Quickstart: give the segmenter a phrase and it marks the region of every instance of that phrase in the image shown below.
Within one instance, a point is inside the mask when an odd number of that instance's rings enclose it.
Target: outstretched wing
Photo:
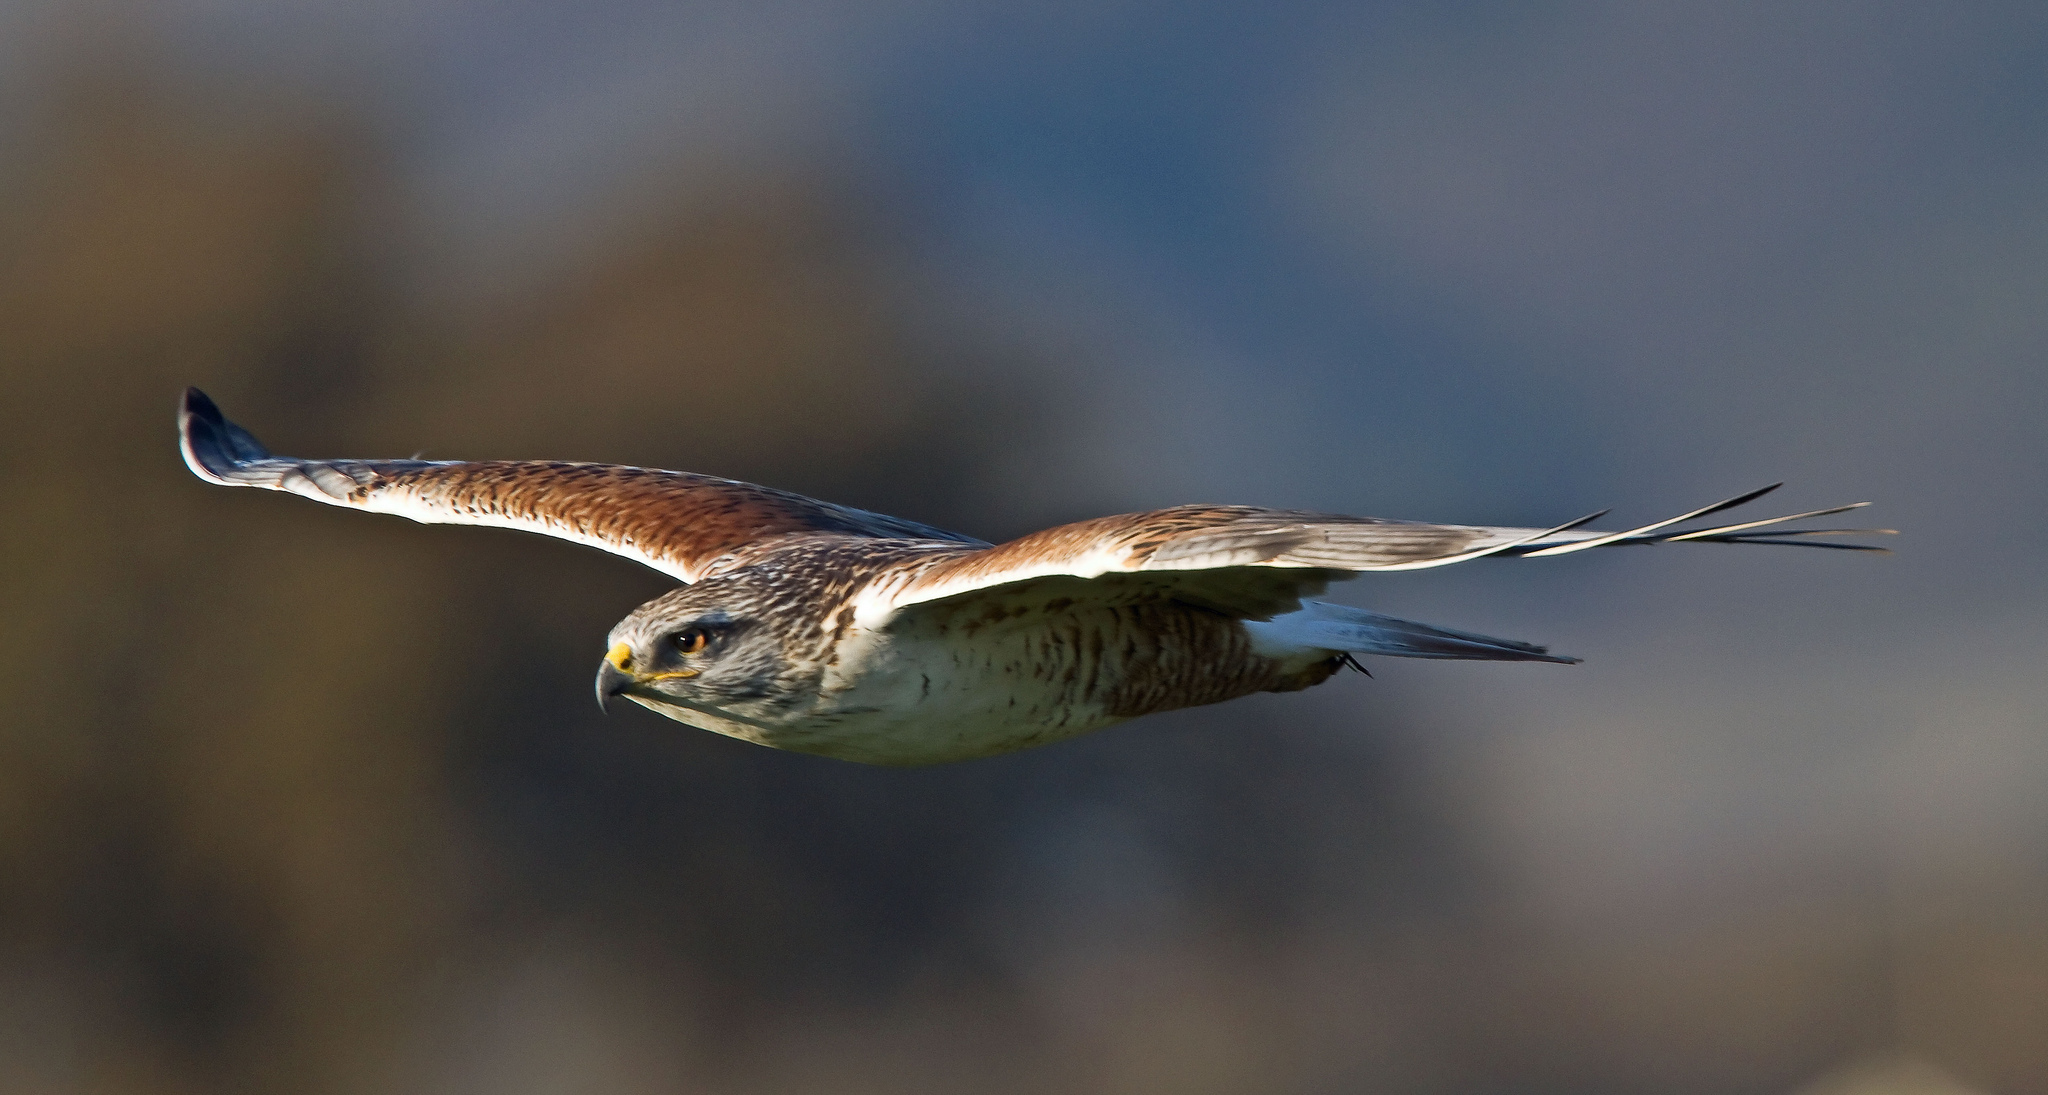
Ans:
[[[450,462],[413,460],[308,460],[271,455],[247,430],[226,420],[208,397],[195,388],[186,391],[179,417],[183,458],[194,473],[212,483],[287,491],[330,504],[402,516],[425,523],[463,524],[518,529],[569,540],[635,559],[688,583],[731,563],[765,540],[796,534],[934,540],[981,547],[985,542],[927,526],[741,482],[687,473],[603,464],[526,461]]]
[[[1548,529],[1438,524],[1234,506],[1191,506],[1078,522],[977,551],[952,554],[927,566],[890,597],[894,608],[950,600],[1020,583],[1054,579],[1063,591],[1075,580],[1114,579],[1118,598],[1151,592],[1255,619],[1297,607],[1299,596],[1319,592],[1328,581],[1358,573],[1424,569],[1488,557],[1544,557],[1611,545],[1680,542],[1765,543],[1883,551],[1870,545],[1820,542],[1804,538],[1862,533],[1887,534],[1893,530],[1777,529],[1783,523],[1857,509],[1861,503],[1742,523],[1681,530],[1675,527],[1752,501],[1778,488],[1774,484],[1673,518],[1617,533],[1583,529],[1605,511]]]

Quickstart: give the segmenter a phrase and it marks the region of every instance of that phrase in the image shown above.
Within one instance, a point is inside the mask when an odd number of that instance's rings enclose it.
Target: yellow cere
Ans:
[[[628,644],[622,642],[614,645],[606,655],[604,659],[620,670],[625,670],[631,660],[631,652]]]

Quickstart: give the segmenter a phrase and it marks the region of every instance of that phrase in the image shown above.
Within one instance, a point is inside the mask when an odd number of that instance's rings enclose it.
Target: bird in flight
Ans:
[[[287,491],[325,503],[440,523],[524,529],[635,559],[686,584],[636,608],[608,636],[596,683],[600,703],[620,696],[684,723],[769,746],[875,764],[922,765],[999,754],[1064,739],[1147,714],[1320,684],[1361,655],[1574,663],[1537,645],[1441,628],[1308,598],[1358,573],[1420,570],[1489,557],[1543,558],[1605,546],[1691,542],[1777,544],[1882,551],[1818,538],[1892,530],[1783,529],[1784,523],[1857,509],[1867,503],[1681,531],[1680,526],[1758,499],[1775,485],[1632,530],[1603,533],[1586,528],[1601,512],[1548,529],[1438,524],[1242,506],[1193,505],[1079,521],[997,545],[930,526],[714,476],[607,464],[536,461],[314,460],[274,456],[197,389],[186,390],[179,417],[183,458],[197,476],[215,484]]]

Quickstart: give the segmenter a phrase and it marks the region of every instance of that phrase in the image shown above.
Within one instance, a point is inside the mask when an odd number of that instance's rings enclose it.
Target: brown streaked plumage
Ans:
[[[999,544],[746,483],[687,473],[588,463],[311,460],[276,457],[192,388],[179,411],[182,454],[194,473],[215,484],[284,490],[324,502],[432,522],[516,528],[586,544],[638,560],[688,583],[636,609],[611,632],[597,682],[601,701],[618,694],[678,720],[767,745],[873,763],[924,764],[1002,753],[1076,735],[1134,717],[1251,694],[1314,687],[1361,653],[1422,658],[1572,662],[1534,645],[1424,625],[1306,598],[1355,573],[1423,569],[1487,556],[1538,557],[1610,545],[1693,541],[1881,549],[1809,539],[1871,530],[1777,529],[1785,522],[1858,508],[1865,502],[1760,521],[1668,532],[1668,528],[1754,500],[1774,486],[1644,527],[1611,534],[1581,529],[1599,514],[1548,529],[1447,525],[1237,506],[1189,506],[1082,521]]]

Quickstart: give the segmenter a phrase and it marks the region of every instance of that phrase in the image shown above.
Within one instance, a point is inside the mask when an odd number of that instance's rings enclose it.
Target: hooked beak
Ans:
[[[630,647],[623,642],[614,645],[601,662],[596,681],[596,694],[601,710],[607,710],[609,700],[636,684],[647,684],[660,681],[698,677],[699,670],[685,669],[656,673],[636,673],[631,669],[632,655]]]
[[[607,710],[609,699],[618,695],[635,682],[635,676],[624,668],[630,661],[630,651],[624,642],[616,645],[607,654],[601,663],[596,679],[595,689],[600,709]]]

